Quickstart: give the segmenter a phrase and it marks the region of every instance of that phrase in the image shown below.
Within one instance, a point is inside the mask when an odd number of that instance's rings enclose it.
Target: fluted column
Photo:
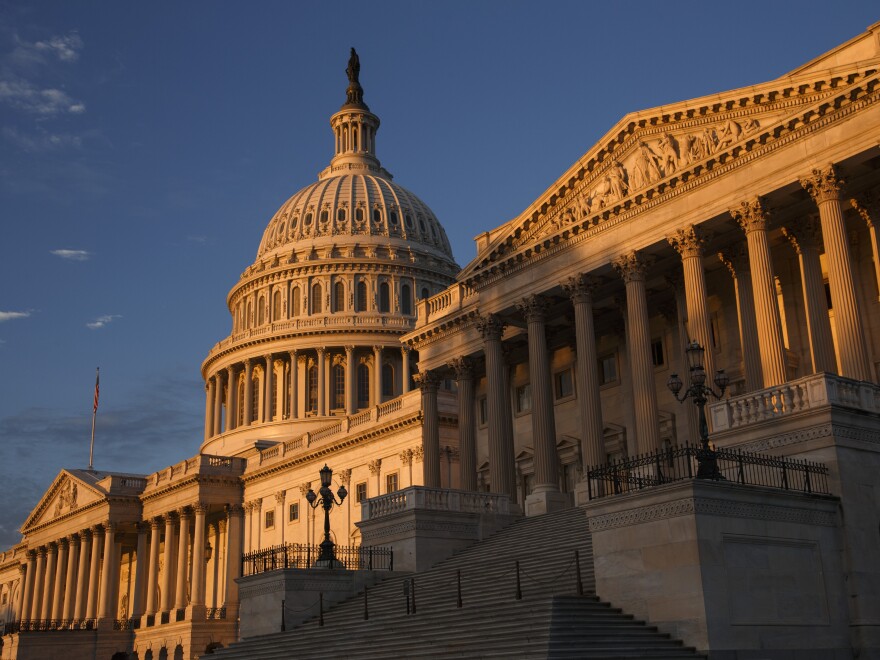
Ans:
[[[402,365],[401,369],[402,381],[402,394],[408,393],[411,389],[410,384],[411,378],[410,355],[411,349],[407,346],[403,346],[401,349]]]
[[[23,583],[23,590],[21,604],[19,611],[19,619],[24,620],[30,619],[34,599],[35,575],[37,567],[37,553],[32,550],[28,550],[27,556],[25,580]]]
[[[742,244],[738,244],[717,255],[733,278],[738,315],[738,325],[745,380],[745,391],[750,392],[763,388],[759,340],[755,315],[753,288],[746,247]]]
[[[104,554],[102,568],[102,574],[98,613],[98,618],[114,618],[115,612],[115,605],[112,601],[115,586],[114,578],[117,574],[117,566],[119,559],[115,542],[116,523],[109,522],[104,525]]]
[[[43,594],[46,571],[46,566],[47,552],[46,548],[40,547],[37,551],[37,556],[35,562],[36,566],[30,610],[27,618],[31,620],[36,620],[41,618]]]
[[[64,590],[66,579],[66,573],[68,553],[68,542],[65,537],[57,542],[57,557],[55,571],[55,575],[53,581],[52,602],[49,619],[58,620],[62,619],[62,615],[64,602]]]
[[[267,423],[274,421],[272,411],[273,405],[273,400],[274,360],[272,354],[267,354],[264,358],[265,363],[263,391],[263,415],[262,422]]]
[[[875,274],[875,288],[880,294],[880,232],[877,225],[880,220],[880,204],[876,194],[872,193],[866,193],[850,200],[851,205],[865,222],[869,230]]]
[[[771,387],[786,382],[785,351],[767,231],[767,215],[760,202],[757,198],[750,202],[742,202],[739,207],[730,210],[730,213],[746,234],[755,305],[764,388]]]
[[[129,613],[129,618],[138,618],[142,616],[144,612],[145,590],[147,575],[148,558],[147,553],[147,533],[150,528],[148,524],[141,522],[137,526],[136,563],[134,581],[134,586]]]
[[[256,520],[255,528],[252,532],[252,550],[261,550],[261,532],[263,523],[262,512],[263,501],[262,498],[257,498],[253,503],[252,523]]]
[[[205,384],[206,398],[205,423],[205,441],[214,436],[214,393],[215,385],[213,377],[208,377]]]
[[[373,346],[374,356],[374,362],[375,366],[374,373],[374,384],[375,398],[374,396],[375,405],[382,403],[382,346]]]
[[[217,372],[211,379],[213,383],[214,398],[213,409],[213,421],[212,423],[213,435],[218,435],[223,432],[223,381],[222,372]]]
[[[476,420],[474,409],[475,402],[474,393],[474,372],[472,359],[465,357],[453,359],[449,364],[455,373],[458,397],[458,426],[460,461],[459,487],[463,490],[476,491],[478,486],[477,479]]]
[[[150,531],[151,529],[149,552],[149,564],[147,580],[145,611],[146,615],[155,615],[158,609],[157,595],[159,552],[160,546],[161,522],[159,518],[153,518],[150,522]]]
[[[424,475],[424,485],[428,487],[441,487],[440,473],[439,411],[437,401],[437,395],[440,379],[433,371],[423,371],[418,374],[418,382],[422,395],[422,409],[423,413],[422,428],[422,441],[424,449],[423,465]]]
[[[57,561],[58,548],[56,543],[52,542],[47,547],[46,566],[44,576],[42,597],[40,614],[39,618],[43,620],[52,619],[55,576]]]
[[[513,452],[506,450],[513,445],[512,438],[505,437],[508,427],[504,418],[510,416],[510,406],[509,393],[505,386],[505,365],[501,339],[506,324],[496,315],[489,315],[478,319],[477,326],[483,338],[486,365],[487,389],[488,441],[490,486],[491,492],[507,494],[512,502],[516,500],[516,481]]]
[[[551,379],[550,358],[547,343],[545,326],[548,303],[542,296],[531,295],[517,303],[517,309],[526,318],[528,335],[529,376],[532,398],[531,420],[532,424],[532,439],[534,447],[535,479],[533,494],[552,493],[559,493],[558,457],[556,447],[556,432],[554,402]]]
[[[228,432],[236,428],[237,422],[237,381],[235,375],[235,369],[234,365],[230,365],[227,369],[226,382],[226,408],[225,431]]]
[[[705,350],[703,366],[710,382],[716,372],[707,289],[703,264],[704,248],[706,237],[701,229],[692,224],[667,237],[667,241],[679,254],[682,260],[689,340],[696,340]]]
[[[837,373],[837,368],[820,260],[820,249],[821,237],[817,223],[809,218],[787,224],[781,231],[786,236],[798,255],[806,314],[811,356],[814,373]]]
[[[250,552],[252,549],[252,518],[253,504],[250,502],[244,504],[244,552]]]
[[[90,562],[89,584],[85,610],[87,619],[93,619],[97,617],[98,609],[100,578],[101,557],[103,552],[104,542],[103,530],[98,526],[91,529],[92,544]]]
[[[326,416],[326,369],[325,350],[322,346],[316,349],[317,357],[316,367],[317,373],[317,415],[320,417]]]
[[[193,552],[192,583],[192,603],[195,605],[205,605],[205,576],[206,564],[204,556],[205,550],[205,521],[207,509],[205,505],[200,503],[195,506]]]
[[[225,604],[226,608],[236,607],[238,602],[238,588],[235,579],[240,577],[242,548],[241,543],[241,532],[242,508],[237,505],[230,505],[227,509],[227,528],[226,543],[227,541],[225,588]],[[229,610],[226,615],[229,616]]]
[[[68,552],[63,604],[60,618],[68,621],[74,618],[75,601],[77,596],[76,589],[76,582],[80,548],[80,540],[78,535],[74,535],[68,538]]]
[[[243,417],[243,425],[248,427],[252,423],[254,414],[253,407],[253,365],[250,358],[245,358],[244,363],[245,367],[244,372],[245,377],[244,386]]]
[[[298,419],[298,350],[291,350],[289,353],[290,358],[289,381],[289,401],[290,419]]]
[[[573,305],[576,337],[576,365],[580,417],[582,458],[585,472],[589,467],[605,463],[606,459],[603,418],[602,413],[593,313],[593,292],[597,281],[587,275],[581,274],[568,280],[563,286]]]
[[[180,510],[179,515],[179,529],[177,549],[178,553],[177,562],[176,589],[174,607],[177,609],[184,609],[187,605],[187,566],[189,546],[189,524],[191,517],[191,513],[185,508]]]
[[[825,168],[814,169],[810,176],[801,179],[801,184],[810,194],[819,209],[820,219],[825,248],[840,360],[840,376],[865,381],[872,380],[865,336],[855,285],[851,258],[841,203],[842,181],[837,175],[833,164]]]
[[[645,284],[645,275],[647,260],[637,252],[633,251],[620,257],[614,262],[614,266],[624,280],[626,289],[627,323],[627,344],[632,382],[637,445],[640,453],[652,452],[660,448],[658,409],[651,354],[651,340]]]
[[[355,346],[351,345],[345,345],[345,352],[346,357],[345,364],[345,410],[347,415],[352,415],[357,411],[356,392],[356,382],[355,377],[356,371],[354,357]]]
[[[88,530],[84,530],[79,533],[80,543],[78,566],[76,581],[76,592],[74,608],[72,616],[73,620],[79,620],[85,617],[87,602],[89,578],[89,567],[91,559],[92,539],[92,533]]]
[[[19,586],[15,601],[10,603],[10,621],[20,621],[24,616],[25,593],[26,585],[29,574],[27,562],[19,565],[19,577],[18,582]]]
[[[173,574],[175,527],[175,514],[169,512],[165,517],[164,572],[161,593],[161,612],[170,611],[173,605],[173,591],[174,585],[173,578]]]

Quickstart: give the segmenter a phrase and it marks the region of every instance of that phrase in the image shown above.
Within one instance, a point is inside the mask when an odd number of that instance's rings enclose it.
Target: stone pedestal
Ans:
[[[525,515],[528,517],[549,513],[563,509],[570,508],[571,504],[567,495],[557,490],[549,490],[545,491],[536,491],[532,493],[525,498]]]

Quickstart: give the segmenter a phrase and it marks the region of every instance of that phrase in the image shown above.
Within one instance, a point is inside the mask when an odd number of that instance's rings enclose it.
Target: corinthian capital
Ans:
[[[456,380],[467,380],[472,378],[474,369],[472,360],[467,357],[461,357],[450,360],[446,365],[455,371]]]
[[[633,281],[644,281],[646,271],[649,264],[649,259],[643,254],[636,251],[632,251],[622,255],[613,261],[613,266],[618,273],[627,283]]]
[[[592,303],[592,295],[599,283],[599,278],[583,273],[570,277],[560,285],[569,297],[573,303],[579,303],[583,302],[588,303]]]
[[[766,230],[769,212],[764,209],[760,198],[756,197],[750,201],[743,201],[740,205],[729,210],[730,214],[743,230],[747,234],[753,231],[760,230]]]
[[[435,372],[426,370],[427,371],[421,371],[413,376],[415,382],[422,392],[427,392],[436,391],[439,386],[440,378]]]
[[[866,223],[869,228],[874,228],[880,217],[880,201],[877,196],[869,192],[854,197],[849,201],[852,207]]]
[[[500,340],[506,325],[496,314],[489,314],[489,315],[478,317],[475,322],[475,324],[484,340]]]
[[[839,200],[841,196],[844,181],[837,176],[836,169],[833,164],[829,164],[826,168],[814,168],[809,175],[800,179],[801,186],[810,194],[816,204],[826,201],[833,200]]]
[[[530,295],[517,302],[516,305],[517,310],[525,317],[527,321],[543,321],[546,317],[549,306],[549,301],[541,295]]]
[[[703,247],[709,238],[704,231],[693,225],[688,226],[675,232],[667,237],[667,242],[679,253],[682,258],[695,257],[703,257]]]

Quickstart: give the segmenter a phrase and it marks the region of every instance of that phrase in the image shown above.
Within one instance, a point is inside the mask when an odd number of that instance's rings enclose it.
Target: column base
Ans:
[[[534,492],[526,497],[525,502],[525,516],[530,517],[540,515],[568,508],[571,506],[567,496],[563,493],[557,490],[548,490],[546,491]]]

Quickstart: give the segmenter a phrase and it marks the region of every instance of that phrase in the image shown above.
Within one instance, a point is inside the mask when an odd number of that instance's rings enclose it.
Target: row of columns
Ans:
[[[300,361],[307,359],[301,350],[296,349],[283,353],[269,353],[261,358],[246,358],[241,365],[231,365],[209,376],[206,381],[205,440],[238,427],[238,376],[244,373],[243,412],[241,426],[247,426],[256,423],[269,423],[284,416],[273,414],[274,404],[281,404],[286,395],[290,419],[304,418],[309,404],[300,407],[299,375]],[[371,406],[380,403],[382,395],[382,363],[384,351],[401,350],[401,394],[410,391],[410,348],[391,349],[377,345],[371,348],[372,366],[370,388]],[[357,387],[357,361],[355,353],[360,347],[345,345],[344,406],[345,414],[350,415],[358,412]],[[329,352],[325,347],[313,348],[317,377],[317,398],[316,415],[320,417],[328,415],[329,384],[326,376]],[[253,369],[259,364],[265,373],[261,390],[262,406],[253,407]],[[275,377],[274,362],[279,359],[286,363],[286,382],[273,384]],[[262,416],[256,418],[262,407]],[[224,406],[226,410],[225,421],[223,413]]]

